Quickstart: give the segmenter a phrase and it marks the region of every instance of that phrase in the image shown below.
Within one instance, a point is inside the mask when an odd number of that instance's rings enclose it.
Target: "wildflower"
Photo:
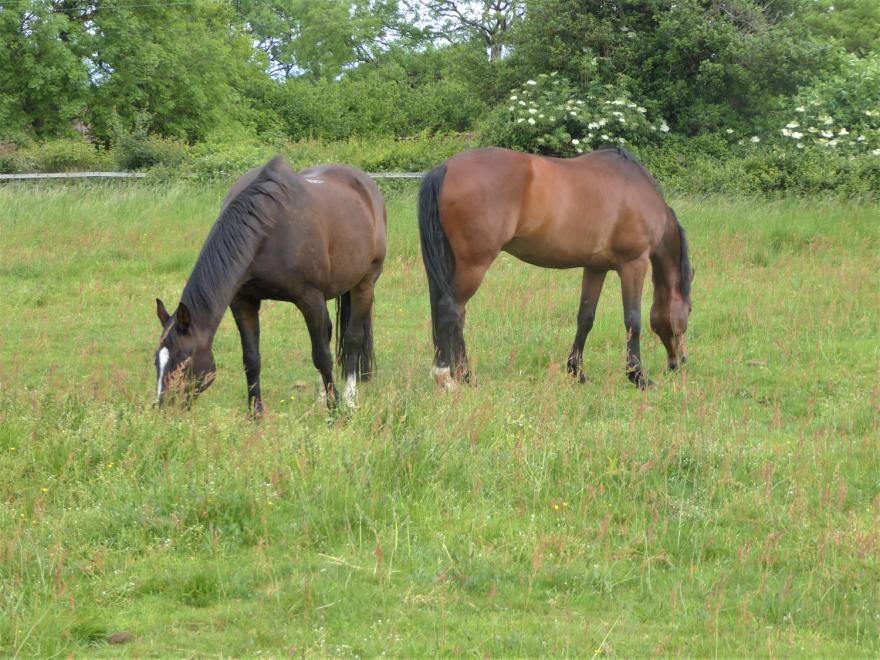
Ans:
[[[600,119],[598,123],[599,127],[600,127],[604,126],[607,122],[607,120],[603,118],[604,119]]]
[[[730,128],[727,128],[725,131],[725,133],[729,135],[734,133],[734,130]]]
[[[647,112],[646,108],[639,106],[636,108],[637,112],[638,112],[643,114]]]
[[[781,131],[782,135],[787,137],[791,135],[791,131],[787,128],[782,128]]]
[[[880,156],[880,148],[872,150],[872,155],[879,156]]]
[[[802,143],[798,142],[796,145],[797,148],[799,149],[803,149],[804,147]]]
[[[627,123],[626,122],[625,118],[621,116],[622,117],[618,117],[618,121],[623,124]]]
[[[601,126],[596,122],[590,122],[588,125],[588,129],[589,129],[593,130],[598,128]]]
[[[795,108],[795,110],[796,112],[803,113],[805,112],[805,107],[803,106],[799,106]]]
[[[753,137],[749,140],[753,143],[757,143],[760,142],[760,138],[757,136],[751,136]]]
[[[534,125],[535,123],[535,122],[534,118],[531,118],[531,117],[527,120],[530,125]]]
[[[829,131],[826,131],[822,130],[820,134],[825,138],[829,138],[833,137],[833,132]]]
[[[803,137],[803,133],[801,132],[792,132],[790,136],[794,139],[799,140]]]
[[[48,488],[44,487],[42,489],[41,487],[41,491],[44,493],[46,493],[48,492]]]
[[[571,111],[568,113],[572,116],[577,116],[577,112],[575,111]]]
[[[800,126],[798,122],[791,122],[786,125],[786,128],[793,129],[793,128],[797,128]]]
[[[524,101],[520,101],[518,102],[520,106],[526,106],[526,103]]]
[[[825,125],[829,125],[833,124],[833,119],[830,115],[826,115],[819,118]]]
[[[512,112],[513,110],[514,112],[515,106],[510,106],[509,105],[508,110]]]
[[[866,139],[864,135],[859,135],[857,139],[857,142],[864,142]]]
[[[524,118],[521,117],[517,119],[516,123],[521,123],[525,121]]]
[[[571,142],[573,145],[577,145],[581,143],[580,142],[579,139],[575,139],[577,138],[573,139],[572,138]]]
[[[831,140],[827,143],[827,146],[832,147],[836,147],[838,143],[839,142],[835,139]]]
[[[541,113],[537,116],[540,118],[544,118],[546,116],[542,113]]]
[[[537,109],[533,108],[529,108],[528,111],[529,114],[535,114],[537,113]]]
[[[619,117],[623,117],[623,113],[619,111],[614,111],[613,110],[612,115]]]
[[[537,84],[536,81],[529,79],[531,80],[527,80],[526,84],[531,85],[535,85]]]
[[[602,134],[601,137],[602,140],[607,141],[610,139],[608,135],[604,134]]]
[[[818,128],[812,126],[807,129],[809,133],[814,133],[818,132]]]
[[[660,130],[665,133],[668,133],[670,129],[665,120],[661,123],[660,128]]]
[[[518,100],[518,96],[516,95],[511,95],[510,98],[511,101],[515,101]]]
[[[844,136],[849,134],[848,130],[844,127],[843,129],[842,127],[838,133],[839,136]]]

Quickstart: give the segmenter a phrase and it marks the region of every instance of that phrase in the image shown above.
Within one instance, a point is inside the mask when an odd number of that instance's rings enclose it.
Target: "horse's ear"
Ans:
[[[179,332],[185,333],[188,331],[191,321],[191,316],[190,311],[184,302],[180,302],[175,314],[176,325]]]
[[[167,322],[170,318],[170,316],[165,307],[163,302],[158,298],[156,298],[157,315],[163,327],[165,326]]]

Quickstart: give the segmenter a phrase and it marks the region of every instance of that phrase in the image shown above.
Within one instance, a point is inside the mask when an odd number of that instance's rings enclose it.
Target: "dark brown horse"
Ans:
[[[627,345],[626,374],[641,389],[650,384],[640,364],[641,294],[648,263],[652,265],[654,288],[651,326],[665,345],[670,370],[686,360],[684,336],[691,308],[690,287],[693,275],[684,231],[671,208],[664,201],[654,180],[632,155],[620,148],[603,149],[572,159],[549,158],[493,148],[463,152],[425,175],[419,194],[419,225],[423,258],[428,276],[435,350],[434,377],[442,386],[451,387],[455,380],[467,380],[469,376],[463,331],[466,304],[477,290],[488,268],[502,250],[528,263],[551,268],[584,268],[576,335],[568,360],[568,371],[584,382],[582,353],[607,271],[616,270],[621,278]]]
[[[260,391],[259,308],[265,298],[293,302],[301,310],[310,333],[313,363],[320,372],[329,406],[336,402],[330,341],[333,331],[325,300],[337,297],[337,355],[347,380],[342,400],[354,401],[357,379],[368,379],[373,367],[371,313],[375,284],[381,272],[386,252],[386,211],[381,193],[368,175],[354,168],[338,165],[322,165],[296,173],[279,157],[241,177],[227,195],[218,218],[206,240],[174,314],[169,314],[161,300],[156,300],[162,334],[155,358],[158,398],[160,403],[170,391],[189,399],[207,388],[214,379],[215,365],[211,348],[214,335],[228,306],[231,310],[240,334],[250,410],[259,415],[265,410]]]

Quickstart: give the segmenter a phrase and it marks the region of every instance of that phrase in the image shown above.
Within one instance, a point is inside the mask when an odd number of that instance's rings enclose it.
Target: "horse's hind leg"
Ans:
[[[442,386],[449,388],[453,386],[453,381],[470,382],[470,374],[465,342],[463,333],[465,323],[467,303],[479,287],[492,261],[491,259],[478,264],[467,263],[458,259],[452,283],[453,299],[446,297],[442,298],[437,306],[437,357],[434,369],[435,380]]]
[[[349,292],[351,309],[346,327],[338,327],[337,332],[341,334],[340,355],[346,382],[342,397],[343,403],[354,404],[356,397],[356,385],[358,380],[369,380],[373,368],[372,359],[373,355],[371,317],[376,276],[372,275],[365,278]]]
[[[326,303],[322,293],[316,289],[311,289],[297,300],[296,304],[303,314],[310,336],[312,347],[312,357],[314,365],[320,372],[327,400],[328,407],[332,408],[336,402],[336,392],[333,380],[333,358],[328,337],[328,330],[331,326]]]
[[[586,339],[593,325],[596,308],[603,286],[607,271],[602,270],[598,271],[585,267],[583,273],[581,297],[577,319],[577,331],[567,363],[568,371],[571,375],[577,377],[580,383],[587,382],[583,369],[583,351]]]
[[[240,334],[243,356],[243,360],[248,389],[248,409],[255,416],[261,416],[264,412],[264,406],[260,391],[260,380],[261,360],[259,348],[259,339],[260,331],[259,318],[260,300],[236,296],[230,304],[230,308]]]
[[[624,312],[624,321],[627,333],[627,344],[626,373],[630,381],[638,387],[644,389],[653,384],[643,372],[640,360],[641,304],[642,292],[648,261],[646,257],[625,263],[618,269],[621,280],[621,284]]]

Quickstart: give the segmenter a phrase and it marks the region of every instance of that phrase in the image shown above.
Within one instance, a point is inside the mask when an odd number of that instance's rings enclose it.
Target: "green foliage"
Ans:
[[[128,128],[141,123],[150,133],[192,142],[204,139],[216,128],[225,124],[248,123],[249,110],[239,90],[247,76],[264,76],[259,62],[253,58],[249,37],[230,25],[231,9],[227,4],[205,2],[187,6],[165,5],[134,5],[131,9],[121,6],[110,12],[99,12],[96,19],[100,37],[94,44],[96,69],[93,74],[99,84],[94,85],[89,119],[96,135],[108,141],[118,120]]]
[[[371,172],[396,171],[422,171],[432,168],[447,158],[474,145],[473,137],[465,135],[448,134],[431,136],[424,135],[406,139],[389,138],[368,140],[356,138],[333,142],[309,139],[272,145],[253,143],[246,144],[208,143],[197,145],[190,150],[190,157],[181,167],[182,172],[200,181],[233,180],[248,170],[261,165],[278,153],[282,154],[295,170],[299,170],[321,163],[335,162],[351,164]]]
[[[670,129],[664,120],[648,121],[647,109],[630,100],[623,91],[608,85],[592,85],[588,94],[578,95],[570,81],[555,73],[541,74],[512,90],[509,99],[490,118],[484,127],[484,142],[532,152],[564,156],[580,154],[604,144],[645,145],[658,142]]]
[[[51,3],[33,1],[0,7],[0,141],[31,135],[40,138],[71,135],[74,131],[74,120],[82,118],[87,102],[88,79],[86,67],[76,50],[77,39],[83,36],[77,25],[65,15],[53,12]]]
[[[803,90],[787,104],[787,123],[780,131],[785,143],[796,148],[818,147],[846,154],[869,154],[880,157],[880,54],[864,59],[850,57],[838,73]]]
[[[365,65],[337,80],[313,80],[302,78],[287,81],[281,84],[276,97],[276,110],[284,124],[284,133],[292,138],[321,138],[327,140],[343,140],[350,137],[385,136],[410,136],[425,132],[465,131],[486,107],[466,82],[444,76],[441,63],[426,55],[401,62],[394,60],[377,67]]]
[[[880,53],[880,4],[874,0],[815,0],[800,5],[804,14],[804,23],[811,29],[823,37],[830,37],[834,39],[850,52],[863,56]]]
[[[791,94],[818,73],[835,68],[834,47],[811,38],[792,17],[775,14],[771,4],[740,0],[718,3],[690,0],[672,3],[628,0],[612,3],[573,3],[562,0],[536,0],[529,4],[525,19],[517,31],[512,66],[522,69],[521,79],[538,71],[556,71],[581,85],[594,84],[596,76],[600,82],[626,88],[632,96],[668,119],[673,129],[689,135],[739,126],[749,126],[772,110],[779,95]]]
[[[57,172],[80,171],[101,171],[112,170],[116,166],[113,154],[99,145],[80,139],[58,139],[29,145],[19,149],[8,150],[5,156],[0,156],[0,172]]]

